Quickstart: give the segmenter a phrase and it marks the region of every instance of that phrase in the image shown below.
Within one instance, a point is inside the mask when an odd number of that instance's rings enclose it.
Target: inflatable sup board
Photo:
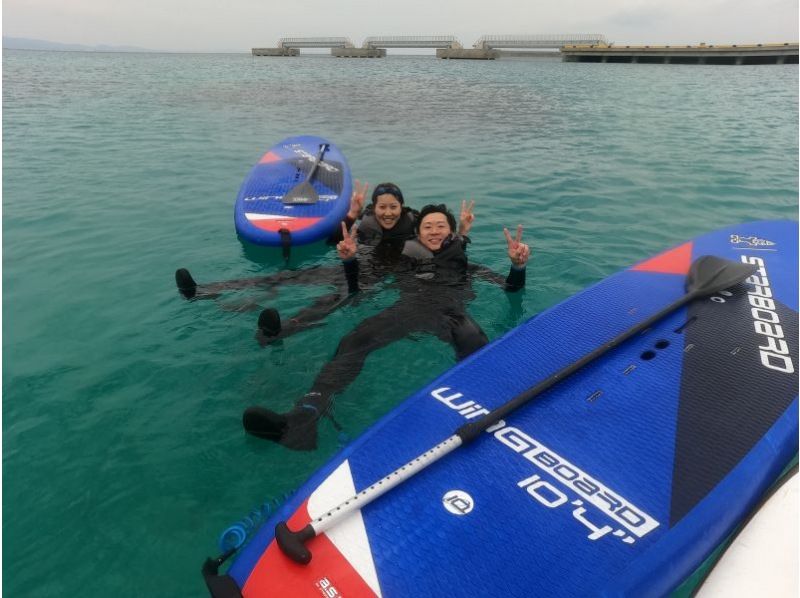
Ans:
[[[235,228],[240,237],[256,245],[278,246],[303,245],[329,236],[344,218],[348,210],[352,187],[350,171],[344,156],[335,145],[324,139],[312,136],[299,136],[286,139],[269,149],[252,169],[242,185],[235,203]]]
[[[398,406],[324,466],[244,546],[225,575],[206,577],[213,595],[320,597],[355,596],[661,596],[692,591],[695,575],[744,522],[798,452],[798,224],[790,221],[764,221],[738,225],[701,236],[612,276],[531,319],[462,362]],[[275,540],[276,523],[285,522],[295,532],[452,435],[457,428],[514,398],[684,296],[689,265],[705,254],[755,266],[755,273],[736,286],[690,302],[566,378],[489,429],[305,543],[312,556],[306,565],[289,558]]]

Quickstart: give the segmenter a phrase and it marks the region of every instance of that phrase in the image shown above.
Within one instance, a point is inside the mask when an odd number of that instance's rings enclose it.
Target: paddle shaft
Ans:
[[[328,144],[321,144],[313,166],[306,178],[305,183],[307,183],[311,181],[319,166],[322,160],[324,154],[328,148]]]
[[[477,420],[463,425],[455,433],[465,444],[473,440],[489,427],[499,421],[507,415],[598,358],[635,335],[647,329],[662,318],[697,298],[711,294],[740,282],[755,271],[755,266],[745,264],[730,262],[709,256],[704,256],[697,259],[690,270],[689,279],[694,272],[695,279],[689,282],[689,290],[680,298],[645,320],[620,334],[616,337],[569,365]],[[700,273],[702,266],[707,266],[706,270]]]
[[[622,343],[645,330],[662,318],[698,297],[701,293],[695,291],[686,294],[676,301],[640,323],[620,334],[616,337],[532,387],[477,420],[465,424],[458,428],[455,434],[461,438],[465,444],[472,441],[488,428],[496,423],[512,412],[543,393],[562,380],[568,377]]]

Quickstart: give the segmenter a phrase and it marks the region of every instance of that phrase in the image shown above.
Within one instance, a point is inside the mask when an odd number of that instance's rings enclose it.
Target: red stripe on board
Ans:
[[[280,156],[271,151],[269,151],[263,155],[259,162],[261,164],[265,163],[269,163],[282,160]]]
[[[639,271],[673,274],[686,275],[690,268],[692,261],[693,242],[689,242],[685,244],[656,256],[633,267],[632,270]]]
[[[308,217],[306,218],[267,219],[261,220],[249,220],[250,224],[262,230],[273,232],[277,232],[283,229],[289,230],[291,232],[308,228],[317,223],[322,218],[312,218]]]
[[[299,565],[284,555],[273,539],[256,564],[242,589],[243,598],[283,597],[302,598],[323,598],[329,596],[354,597],[371,597],[376,595],[326,536],[322,534],[306,543],[314,556],[308,565]],[[310,522],[306,500],[287,522],[290,529],[295,530],[301,529]]]

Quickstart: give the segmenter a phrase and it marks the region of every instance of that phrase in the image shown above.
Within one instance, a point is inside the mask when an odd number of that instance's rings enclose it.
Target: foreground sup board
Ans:
[[[239,553],[225,576],[214,578],[244,596],[586,596],[663,596],[697,583],[694,575],[748,516],[797,453],[798,419],[798,223],[771,221],[738,225],[702,236],[617,274],[538,315],[459,364],[401,404],[320,469]],[[690,303],[571,376],[481,435],[306,543],[314,557],[306,566],[290,560],[274,542],[274,525],[283,520],[295,531],[450,436],[460,425],[499,406],[680,298],[691,262],[705,254],[756,265],[758,272],[732,289]]]
[[[300,136],[286,139],[269,149],[252,169],[242,185],[235,203],[235,228],[240,237],[254,244],[272,246],[300,245],[310,243],[329,236],[344,218],[348,210],[352,186],[350,170],[343,155],[337,147],[325,139],[312,136]],[[291,192],[301,187],[316,164],[321,151],[323,156],[308,183],[313,190],[311,196],[292,196]]]

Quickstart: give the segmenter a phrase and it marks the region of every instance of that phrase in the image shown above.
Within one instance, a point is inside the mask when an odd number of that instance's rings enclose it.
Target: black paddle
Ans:
[[[383,494],[460,446],[473,440],[488,428],[515,410],[631,337],[646,329],[660,319],[697,298],[707,296],[735,285],[754,273],[757,268],[753,265],[737,263],[713,256],[702,256],[692,264],[686,279],[686,294],[654,315],[617,336],[613,339],[477,420],[460,426],[452,436],[354,496],[317,518],[297,532],[289,530],[285,522],[278,523],[275,529],[275,537],[282,551],[293,560],[302,564],[310,562],[312,556],[304,543],[332,526],[339,520],[370,503]]]
[[[312,167],[305,180],[294,187],[285,194],[282,200],[283,204],[316,204],[319,199],[318,193],[313,187],[310,182],[313,178],[325,153],[330,146],[327,144],[320,144],[318,153]]]

